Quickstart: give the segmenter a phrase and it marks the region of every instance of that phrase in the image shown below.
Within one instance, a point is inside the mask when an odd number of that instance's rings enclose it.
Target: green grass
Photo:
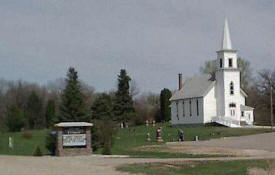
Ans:
[[[267,161],[263,160],[243,160],[241,161],[215,161],[195,162],[179,163],[175,164],[161,163],[156,163],[136,164],[124,165],[117,168],[117,170],[130,173],[137,174],[139,173],[149,175],[242,175],[247,174],[248,168],[256,167],[266,169],[268,165]]]
[[[49,153],[45,147],[45,138],[47,131],[48,130],[34,130],[29,132],[33,133],[32,134],[32,138],[28,139],[22,137],[23,132],[8,133],[4,133],[0,134],[0,154],[13,155],[32,155],[37,144],[38,145],[39,145],[43,154],[47,154]],[[9,137],[12,137],[14,145],[13,149],[11,149],[8,147],[9,141]]]
[[[148,153],[142,152],[133,151],[133,147],[134,148],[147,145],[153,145],[157,144],[155,139],[156,135],[155,136],[155,131],[159,126],[163,126],[163,138],[165,142],[170,142],[177,141],[177,137],[178,129],[183,129],[185,136],[185,140],[189,141],[193,140],[195,136],[199,136],[199,140],[207,140],[213,138],[217,138],[233,136],[239,136],[257,134],[261,133],[270,132],[270,130],[268,129],[231,128],[215,126],[185,126],[172,127],[167,123],[164,124],[159,124],[155,127],[149,126],[145,126],[131,127],[127,129],[120,129],[115,137],[115,142],[111,152],[114,154],[118,154],[142,157],[148,157]],[[191,157],[195,155],[173,153],[169,153],[169,157]],[[157,157],[161,158],[163,157],[167,157],[168,153],[158,153],[151,157]],[[146,141],[146,133],[150,133],[151,137],[151,141],[149,142]],[[200,157],[204,157],[203,155],[197,155]]]
[[[236,129],[224,127],[208,126],[197,126],[175,127],[170,127],[168,123],[164,124],[159,124],[155,127],[150,126],[146,127],[146,126],[131,127],[127,129],[120,129],[114,138],[115,140],[112,150],[112,154],[129,155],[132,157],[144,157],[148,158],[152,157],[163,158],[202,157],[208,157],[208,155],[195,155],[180,153],[147,152],[134,150],[132,149],[142,146],[149,145],[153,145],[157,144],[155,140],[155,131],[159,126],[163,126],[163,138],[165,142],[177,141],[177,132],[179,128],[183,129],[185,136],[185,140],[192,140],[197,134],[200,140],[206,140],[206,139],[223,137],[232,136],[237,136],[255,134],[270,132],[270,129]],[[22,137],[22,132],[10,133],[0,133],[0,154],[15,155],[32,155],[36,145],[39,145],[44,155],[49,153],[45,147],[45,137],[48,130],[35,130],[31,132],[33,137],[30,139],[26,139]],[[12,137],[14,141],[14,149],[8,148],[8,137]],[[150,133],[152,142],[146,142],[146,133]],[[101,152],[99,150],[97,153]]]

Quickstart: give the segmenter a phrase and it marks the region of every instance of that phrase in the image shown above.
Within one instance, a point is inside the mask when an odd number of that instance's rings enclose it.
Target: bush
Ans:
[[[132,117],[131,118],[135,126],[144,125],[146,120],[146,117],[137,115],[138,114],[132,114]]]
[[[42,156],[43,155],[41,150],[39,146],[37,145],[35,148],[34,153],[33,151],[33,156]]]
[[[100,146],[99,140],[99,136],[98,131],[99,133],[97,125],[96,126],[94,125],[91,129],[91,147],[94,152],[97,151]]]
[[[24,113],[22,109],[15,105],[12,105],[8,110],[8,112],[6,120],[6,124],[9,130],[9,131],[13,132],[17,132],[21,130],[24,127],[25,123]]]
[[[32,133],[28,131],[24,131],[22,134],[22,137],[26,139],[32,139]]]
[[[57,137],[56,133],[54,131],[50,131],[46,136],[46,142],[45,140],[46,144],[46,147],[50,153],[51,155],[55,155],[56,151],[56,147]]]
[[[113,146],[114,141],[113,137],[116,132],[115,125],[111,120],[95,120],[93,121],[94,125],[92,129],[92,135],[91,133],[92,141],[92,145],[93,151],[95,151],[99,148],[104,148],[108,151],[109,147],[111,150],[112,144]],[[102,151],[102,153],[104,152],[106,151]],[[110,150],[109,152],[111,152]],[[106,146],[107,145],[109,146]]]
[[[110,144],[106,144],[103,146],[102,153],[104,155],[111,155],[112,153],[111,152],[111,148]]]

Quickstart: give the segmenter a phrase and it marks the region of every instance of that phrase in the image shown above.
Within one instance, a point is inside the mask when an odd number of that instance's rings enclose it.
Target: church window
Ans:
[[[235,116],[235,110],[236,104],[235,103],[231,103],[229,104],[230,110],[230,114],[231,116]]]
[[[191,98],[189,102],[189,106],[190,118],[192,115],[192,105]]]
[[[220,67],[221,69],[223,65],[223,61],[221,57],[220,62]]]
[[[234,95],[234,85],[232,81],[230,84],[230,95]]]
[[[234,103],[230,103],[229,106],[231,108],[235,108],[236,106],[236,104]]]
[[[178,102],[176,102],[176,115],[179,121],[178,110]]]
[[[231,116],[235,116],[235,109],[231,109],[230,112],[231,112]]]
[[[232,67],[233,66],[233,62],[232,58],[229,58],[228,62],[229,60],[228,64],[229,62],[229,67]]]
[[[183,117],[185,117],[185,104],[183,99],[182,107]]]
[[[198,98],[196,102],[197,115],[198,117],[199,115],[199,103]]]
[[[244,117],[244,111],[242,111],[241,114],[242,117]]]

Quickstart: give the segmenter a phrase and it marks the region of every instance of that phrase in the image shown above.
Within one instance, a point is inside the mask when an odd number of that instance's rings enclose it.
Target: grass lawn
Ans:
[[[252,129],[244,128],[246,129],[236,128],[232,128],[216,126],[186,126],[172,127],[167,123],[163,124],[157,124],[156,127],[149,126],[145,126],[131,127],[127,129],[120,129],[115,137],[115,142],[112,149],[112,154],[126,154],[135,157],[158,157],[162,158],[171,157],[171,158],[178,157],[191,157],[196,156],[194,155],[183,154],[173,153],[148,153],[140,151],[133,151],[132,149],[140,146],[151,145],[156,144],[155,137],[155,131],[158,127],[162,126],[163,130],[163,138],[165,142],[177,141],[177,137],[178,129],[183,129],[185,136],[185,140],[189,141],[193,140],[195,136],[199,136],[199,140],[207,140],[212,138],[216,138],[234,136],[239,136],[257,134],[261,133],[270,132],[270,129]],[[149,142],[146,141],[146,133],[150,133],[151,137],[151,141]],[[205,157],[205,155],[196,155],[198,157]]]
[[[32,133],[32,138],[27,139],[22,137],[23,132],[9,133],[4,133],[0,134],[0,154],[13,155],[32,155],[37,144],[38,145],[39,145],[44,155],[49,153],[45,147],[45,138],[47,131],[48,130],[34,130],[32,131],[27,131],[31,133]],[[13,150],[8,147],[9,141],[9,137],[12,137],[14,146]]]
[[[139,173],[149,175],[241,175],[248,174],[248,169],[254,167],[265,169],[271,164],[270,160],[269,163],[265,160],[244,160],[240,161],[216,161],[194,162],[180,162],[171,164],[165,163],[156,163],[136,164],[124,165],[117,168],[117,170],[130,173],[137,174]]]
[[[268,129],[236,129],[224,127],[206,126],[170,127],[168,123],[163,124],[157,124],[156,127],[148,126],[149,127],[143,126],[131,127],[127,129],[119,129],[118,132],[114,138],[115,140],[112,150],[113,154],[129,155],[133,157],[148,157],[146,158],[155,157],[162,158],[199,157],[209,157],[206,155],[195,155],[180,153],[147,152],[139,151],[135,151],[132,149],[140,146],[151,145],[156,144],[155,139],[155,131],[159,126],[163,126],[163,138],[165,142],[176,141],[177,139],[177,132],[179,128],[183,129],[185,136],[185,140],[191,140],[197,135],[202,140],[213,138],[225,137],[230,136],[237,136],[255,134],[267,132],[271,131]],[[27,139],[22,137],[22,132],[10,133],[0,133],[0,154],[15,155],[32,155],[36,145],[39,145],[42,150],[43,154],[49,154],[45,146],[45,137],[48,130],[35,130],[30,132],[32,133],[32,139]],[[8,138],[12,137],[14,141],[14,149],[8,149]],[[146,133],[150,133],[152,142],[146,142]],[[97,153],[101,152],[99,150]]]

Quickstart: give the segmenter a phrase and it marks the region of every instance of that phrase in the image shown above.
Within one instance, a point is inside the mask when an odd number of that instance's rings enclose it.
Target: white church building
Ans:
[[[171,121],[172,125],[195,124],[204,124],[213,122],[230,127],[239,127],[247,125],[253,125],[254,118],[253,113],[253,108],[245,105],[247,94],[241,89],[240,82],[240,71],[237,65],[237,50],[232,49],[229,29],[227,20],[225,20],[222,43],[221,49],[217,53],[216,65],[217,69],[215,76],[206,74],[193,77],[188,79],[184,82],[182,82],[182,75],[179,73],[179,89],[174,93],[170,99],[171,103]]]

